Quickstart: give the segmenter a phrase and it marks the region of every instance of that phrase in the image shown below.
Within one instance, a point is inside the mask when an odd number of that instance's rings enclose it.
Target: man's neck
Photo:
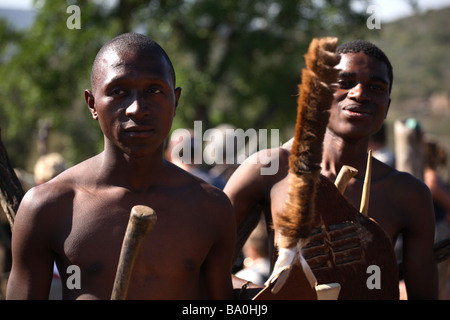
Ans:
[[[162,152],[156,152],[150,155],[141,157],[133,157],[126,154],[113,154],[106,149],[101,155],[101,166],[98,172],[101,181],[107,184],[120,186],[135,191],[143,191],[154,185],[160,184],[163,178],[164,180],[166,166],[165,161],[162,156]]]
[[[368,139],[351,141],[345,139],[335,134],[327,129],[324,140],[324,146],[322,160],[322,173],[329,177],[336,177],[343,165],[348,165],[358,170],[360,176],[364,176],[367,160],[367,155]]]

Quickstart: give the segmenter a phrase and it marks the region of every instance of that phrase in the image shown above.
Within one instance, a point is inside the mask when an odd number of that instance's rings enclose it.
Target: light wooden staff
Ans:
[[[111,298],[111,300],[123,300],[127,297],[128,288],[135,260],[143,241],[151,231],[156,223],[157,217],[153,209],[147,206],[137,205],[132,208],[122,246]]]
[[[361,200],[360,209],[361,214],[365,215],[366,217],[368,214],[369,205],[370,191],[371,178],[372,160],[372,151],[370,150],[369,149],[368,154],[364,183],[363,187]]]
[[[344,192],[349,182],[358,172],[358,170],[350,166],[346,165],[343,165],[335,181],[335,185],[338,190],[341,194],[344,194]]]

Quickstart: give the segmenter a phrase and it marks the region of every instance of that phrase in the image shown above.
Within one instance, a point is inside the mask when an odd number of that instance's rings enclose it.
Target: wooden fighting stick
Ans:
[[[370,192],[372,164],[372,150],[368,150],[368,155],[365,175],[360,206],[360,213],[366,216],[368,215]],[[344,165],[341,169],[335,181],[335,185],[339,192],[343,195],[346,188],[351,178],[355,176],[358,172],[358,170],[350,166]]]
[[[122,246],[117,270],[111,297],[111,300],[122,300],[126,299],[129,284],[135,260],[136,257],[143,242],[155,225],[157,218],[157,216],[153,209],[147,206],[141,205],[137,205],[132,208]]]
[[[370,194],[371,176],[372,164],[372,151],[370,150],[369,149],[368,154],[366,169],[365,178],[363,186],[361,202],[360,207],[360,213],[366,216],[368,215],[369,202]]]
[[[349,182],[358,172],[358,170],[350,166],[344,165],[341,169],[335,181],[335,185],[341,194],[344,194],[344,192]]]

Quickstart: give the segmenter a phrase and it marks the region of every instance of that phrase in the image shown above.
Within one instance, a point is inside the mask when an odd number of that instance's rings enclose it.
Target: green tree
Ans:
[[[37,17],[30,29],[14,32],[14,37],[9,37],[9,45],[5,50],[8,54],[2,61],[0,76],[9,81],[2,81],[0,89],[3,93],[1,100],[2,117],[0,121],[4,140],[14,166],[32,168],[37,155],[36,145],[40,123],[51,123],[50,148],[62,152],[69,161],[75,163],[98,150],[101,136],[96,124],[90,117],[85,106],[83,91],[89,87],[90,68],[96,52],[102,44],[120,31],[118,19],[109,19],[110,11],[91,1],[78,1],[77,3],[81,9],[81,30],[68,29],[66,22],[70,15],[66,12],[68,4],[63,1],[45,1],[38,11]]]
[[[350,7],[350,1],[260,0],[184,1],[161,1],[159,6],[149,7],[143,12],[140,21],[144,21],[146,16],[152,17],[147,24],[142,26],[147,32],[161,39],[173,58],[175,66],[181,75],[180,83],[183,88],[181,107],[180,125],[192,124],[192,120],[202,120],[205,127],[215,126],[220,123],[227,122],[242,128],[283,127],[295,118],[297,86],[300,79],[300,71],[303,65],[303,55],[313,37],[330,35],[337,36],[350,33],[352,27],[365,25],[365,17],[352,11]]]
[[[145,2],[133,0],[120,0],[113,2],[80,0],[76,1],[40,1],[36,20],[30,29],[14,33],[4,24],[0,24],[0,49],[3,57],[0,61],[0,77],[9,80],[0,82],[0,125],[9,154],[15,166],[30,168],[37,156],[36,143],[40,119],[51,122],[50,149],[62,152],[71,163],[76,163],[100,150],[102,145],[102,136],[96,122],[92,120],[85,106],[83,91],[89,87],[90,68],[95,55],[103,43],[122,32],[135,31],[148,34],[160,43],[170,54],[176,70],[178,83],[183,89],[182,96],[174,127],[193,127],[193,120],[202,120],[204,129],[226,122],[241,128],[284,128],[295,125],[297,87],[303,62],[303,55],[312,37],[356,34],[365,28],[365,16],[354,12],[350,6],[351,0],[318,1],[314,0],[220,0],[153,0]],[[68,5],[77,5],[81,11],[81,29],[70,29],[65,25],[70,14],[66,12]]]

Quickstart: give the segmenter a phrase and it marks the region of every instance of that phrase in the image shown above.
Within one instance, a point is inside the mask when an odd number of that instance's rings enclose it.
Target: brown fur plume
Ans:
[[[335,53],[338,38],[322,38],[320,39],[313,39],[305,56],[306,67],[302,71],[302,79],[299,89],[297,116],[294,139],[289,160],[289,186],[288,197],[284,207],[284,211],[279,218],[278,223],[280,234],[278,241],[278,247],[291,248],[296,245],[299,239],[308,237],[314,217],[314,202],[317,183],[321,169],[322,147],[325,132],[329,117],[329,109],[333,101],[333,92],[331,84],[336,82],[338,70],[334,68],[340,61],[340,56]]]

